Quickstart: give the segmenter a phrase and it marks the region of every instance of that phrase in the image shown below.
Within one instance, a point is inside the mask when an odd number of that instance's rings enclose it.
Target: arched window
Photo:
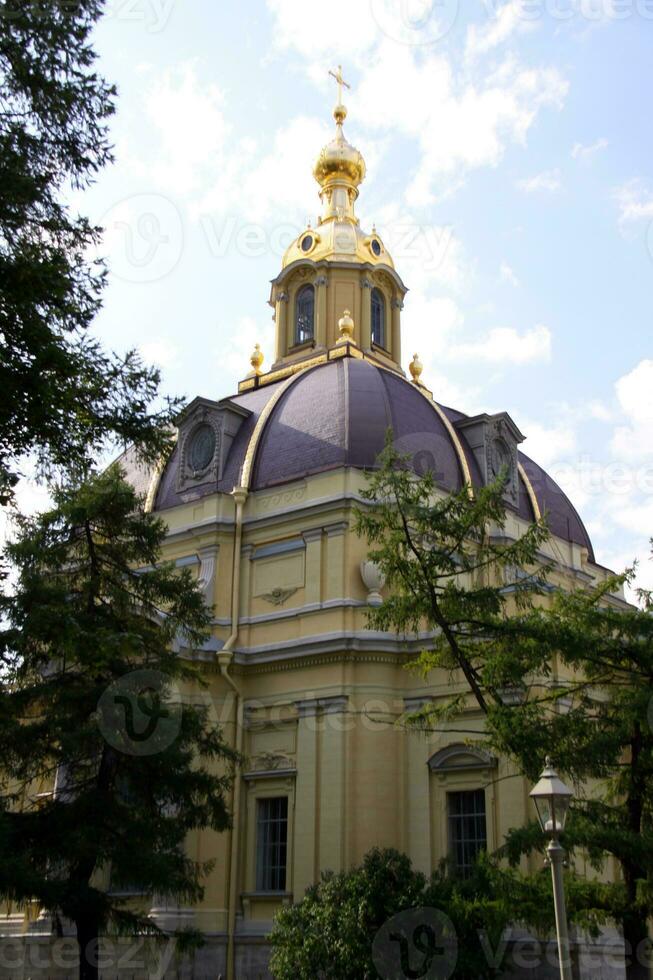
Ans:
[[[372,343],[385,348],[386,347],[385,306],[385,300],[382,291],[376,287],[372,289],[371,298],[371,333]]]
[[[314,287],[311,285],[304,285],[297,293],[295,304],[295,324],[294,343],[299,345],[313,340],[314,334],[314,309],[315,305],[314,292]]]

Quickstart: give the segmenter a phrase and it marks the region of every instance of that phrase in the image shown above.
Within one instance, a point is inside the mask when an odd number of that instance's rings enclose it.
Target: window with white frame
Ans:
[[[282,892],[286,890],[287,849],[288,829],[288,797],[270,797],[257,800],[257,841],[256,864],[256,887],[259,892]]]
[[[487,835],[485,790],[480,789],[447,793],[449,833],[449,846],[451,860],[456,873],[463,877],[468,877],[479,854],[487,849]]]

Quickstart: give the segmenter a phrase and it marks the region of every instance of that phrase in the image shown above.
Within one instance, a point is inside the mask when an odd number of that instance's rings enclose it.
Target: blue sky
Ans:
[[[97,331],[115,349],[135,345],[163,368],[165,390],[186,395],[226,396],[248,369],[248,353],[258,340],[269,364],[274,347],[268,282],[277,274],[283,249],[319,206],[310,166],[331,131],[335,87],[327,71],[341,62],[348,82],[346,134],[366,157],[368,172],[357,207],[364,228],[376,222],[409,289],[404,315],[404,363],[418,350],[425,365],[424,379],[439,400],[467,412],[508,410],[528,438],[524,449],[550,469],[573,498],[592,533],[599,561],[619,569],[638,556],[641,582],[653,585],[647,542],[653,531],[653,189],[650,93],[653,89],[653,0],[333,0],[326,6],[303,0],[251,0],[245,5],[182,0],[111,0],[96,37],[101,71],[119,87],[118,113],[112,125],[117,161],[76,204],[107,227],[104,249],[113,271]]]

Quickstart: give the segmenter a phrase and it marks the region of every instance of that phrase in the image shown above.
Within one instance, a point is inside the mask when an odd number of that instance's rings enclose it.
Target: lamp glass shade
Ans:
[[[544,833],[555,837],[563,831],[565,826],[573,793],[560,779],[548,759],[540,780],[530,794],[536,808],[540,825]]]

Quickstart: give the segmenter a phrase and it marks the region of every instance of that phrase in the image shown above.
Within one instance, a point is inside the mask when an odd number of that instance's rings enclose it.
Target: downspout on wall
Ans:
[[[232,573],[231,632],[224,646],[217,655],[221,674],[235,694],[234,737],[234,749],[240,756],[243,746],[243,699],[241,691],[229,672],[233,659],[233,648],[237,639],[239,630],[240,578],[243,512],[248,493],[245,487],[235,487],[232,494],[235,502],[235,528]],[[230,835],[228,890],[227,963],[227,980],[236,980],[235,967],[235,946],[236,904],[238,884],[238,859],[241,789],[240,769],[237,764],[235,772],[232,799],[232,825]]]

